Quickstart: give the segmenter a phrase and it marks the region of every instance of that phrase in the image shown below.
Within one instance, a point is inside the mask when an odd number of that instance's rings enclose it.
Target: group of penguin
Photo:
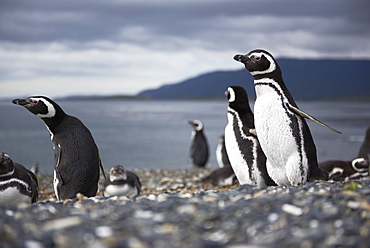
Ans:
[[[226,149],[228,160],[221,156],[218,158],[223,167],[215,173],[221,175],[222,180],[233,180],[234,173],[240,184],[249,184],[261,187],[277,185],[295,186],[304,185],[307,181],[322,180],[327,180],[329,176],[328,171],[319,168],[316,155],[316,149],[308,126],[304,118],[308,118],[334,131],[338,132],[299,109],[284,83],[279,65],[269,52],[262,50],[254,50],[245,55],[235,55],[234,59],[244,64],[246,69],[253,75],[256,94],[253,114],[249,106],[247,94],[243,88],[238,86],[232,86],[228,88],[227,93],[229,104],[227,111],[228,123],[225,129],[224,148],[220,145],[220,150]],[[95,196],[98,191],[98,183],[101,171],[105,179],[103,189],[105,196],[122,195],[134,198],[140,193],[141,183],[138,176],[134,173],[124,169],[122,165],[113,166],[110,170],[108,177],[105,176],[98,149],[88,128],[77,118],[66,114],[57,103],[45,96],[33,96],[26,99],[14,99],[13,103],[24,107],[29,111],[43,120],[50,135],[54,152],[54,177],[53,182],[54,190],[57,200],[75,199],[77,192],[89,197]],[[38,202],[38,181],[34,173],[18,163],[14,163],[8,154],[0,153],[0,205]],[[193,140],[190,151],[193,164],[198,167],[204,167],[208,159],[208,144],[200,141],[204,138],[202,121],[194,120],[189,123],[194,127]]]
[[[334,160],[318,163],[315,145],[305,118],[310,119],[335,132],[341,133],[299,109],[283,80],[281,69],[271,54],[263,50],[254,50],[245,55],[235,55],[234,59],[244,64],[245,68],[253,75],[256,95],[256,100],[254,106],[254,115],[250,107],[247,94],[244,88],[237,86],[230,86],[226,93],[229,103],[227,110],[228,123],[225,128],[224,140],[225,152],[223,156],[227,156],[229,160],[229,166],[224,167],[224,163],[217,159],[220,167],[202,180],[217,185],[230,183],[229,179],[235,174],[239,184],[251,184],[262,188],[275,185],[284,186],[298,186],[316,180],[341,180],[361,178],[369,175],[370,143],[370,128],[368,129],[363,143],[357,158],[351,161],[342,161]],[[205,156],[209,155],[204,147],[208,144],[202,131],[203,125],[200,120],[189,122],[194,126],[193,141],[190,153],[194,166],[204,166]],[[216,152],[216,155],[222,150],[218,148]],[[201,150],[196,152],[195,147]]]

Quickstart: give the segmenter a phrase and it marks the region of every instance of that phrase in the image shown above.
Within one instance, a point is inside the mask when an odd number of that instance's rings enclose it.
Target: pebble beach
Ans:
[[[228,247],[232,248],[249,247],[370,247],[370,178],[346,182],[318,181],[299,187],[274,186],[263,189],[248,185],[240,186],[236,184],[225,187],[219,187],[203,184],[200,180],[215,169],[157,169],[155,170],[133,170],[140,178],[143,186],[141,193],[134,201],[124,197],[103,197],[100,192],[96,197],[89,198],[79,195],[76,199],[56,202],[52,185],[52,175],[41,175],[39,182],[40,194],[38,203],[13,207],[0,207],[0,231],[1,247],[139,247]]]

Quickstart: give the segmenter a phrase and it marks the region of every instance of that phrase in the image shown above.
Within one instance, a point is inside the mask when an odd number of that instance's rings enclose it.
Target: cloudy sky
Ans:
[[[277,57],[308,58],[370,59],[370,2],[366,0],[313,0],[307,1],[285,0],[160,0],[101,0],[25,1],[1,0],[0,7],[0,97],[15,97],[31,95],[47,95],[52,97],[81,94],[136,94],[142,90],[180,81],[210,71],[217,70],[242,69],[241,65],[231,59],[235,53],[245,53],[256,48],[265,48]]]

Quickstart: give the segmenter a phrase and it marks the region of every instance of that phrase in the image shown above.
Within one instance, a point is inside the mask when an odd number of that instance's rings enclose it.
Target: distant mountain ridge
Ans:
[[[354,99],[358,98],[370,100],[370,61],[364,60],[308,60],[286,59],[277,59],[282,71],[284,80],[293,97],[297,100],[350,99]],[[164,85],[156,89],[144,90],[137,95],[151,99],[203,99],[222,98],[228,86],[237,85],[244,87],[251,99],[255,97],[253,79],[249,72],[245,68],[235,71],[217,71],[203,74],[193,78],[187,79],[178,83]]]

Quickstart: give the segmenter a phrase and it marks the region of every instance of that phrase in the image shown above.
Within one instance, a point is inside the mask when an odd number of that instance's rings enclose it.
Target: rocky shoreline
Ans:
[[[134,202],[124,197],[115,197],[107,198],[100,195],[89,199],[79,195],[78,199],[61,202],[55,202],[51,175],[42,175],[40,182],[40,198],[37,204],[0,208],[0,238],[2,247],[136,247],[302,247],[368,247],[370,242],[370,178],[346,182],[319,181],[299,187],[284,187],[280,186],[261,189],[247,185],[234,185],[220,188],[202,184],[200,179],[209,174],[212,169],[160,169],[156,170],[133,170],[139,176],[143,185],[142,192]]]

